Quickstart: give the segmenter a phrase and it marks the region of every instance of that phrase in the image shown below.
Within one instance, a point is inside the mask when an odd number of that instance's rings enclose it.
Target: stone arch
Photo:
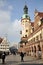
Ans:
[[[32,48],[32,53],[33,51],[33,46]]]
[[[38,57],[40,60],[42,56],[41,47],[42,46],[38,45]]]
[[[41,48],[39,44],[38,47],[38,51],[41,51]]]
[[[29,54],[31,57],[31,47],[29,47]]]
[[[36,46],[34,46],[34,51],[36,54]]]

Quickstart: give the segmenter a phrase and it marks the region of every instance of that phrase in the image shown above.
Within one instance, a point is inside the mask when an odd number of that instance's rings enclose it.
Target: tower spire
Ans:
[[[28,8],[26,4],[25,3],[24,10],[24,14],[28,14]]]
[[[25,5],[23,9],[24,13],[22,17],[23,18],[28,18],[30,21],[30,17],[28,15],[28,8],[26,4]]]
[[[25,0],[25,4],[26,6],[26,2]]]

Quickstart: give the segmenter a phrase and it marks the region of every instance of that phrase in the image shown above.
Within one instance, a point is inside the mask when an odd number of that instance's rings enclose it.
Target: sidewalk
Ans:
[[[30,56],[24,56],[24,62],[21,62],[20,55],[10,55],[6,57],[5,61],[6,65],[21,65],[34,64],[42,64],[43,63],[43,59],[39,59],[39,60],[34,58]],[[1,65],[1,61],[0,64]],[[0,60],[1,60],[1,59],[0,58]]]
[[[43,63],[43,59],[39,59],[29,56],[28,56],[24,57],[25,64],[26,63],[31,63],[38,64]]]
[[[37,59],[33,57],[29,56],[24,56],[24,62],[21,62],[20,55],[15,55],[17,56],[13,56],[15,57],[15,61],[19,62],[17,63],[19,64],[24,63],[28,63],[33,64],[31,63],[35,64],[39,64],[43,63],[43,59]]]

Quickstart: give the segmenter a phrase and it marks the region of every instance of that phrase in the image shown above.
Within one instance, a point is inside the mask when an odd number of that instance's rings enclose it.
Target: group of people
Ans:
[[[4,65],[5,61],[6,53],[4,51],[1,56],[2,62]],[[25,54],[22,52],[20,52],[21,62],[25,60],[23,59]],[[41,56],[41,55],[40,54],[40,56]]]
[[[1,56],[2,61],[3,65],[5,63],[5,59],[6,55],[4,51]],[[24,58],[23,60],[24,56],[24,53],[22,52],[20,53],[21,61],[24,61]]]

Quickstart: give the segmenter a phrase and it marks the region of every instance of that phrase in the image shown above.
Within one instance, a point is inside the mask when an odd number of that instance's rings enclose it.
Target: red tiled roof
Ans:
[[[31,22],[31,26],[34,26],[34,22]]]
[[[38,12],[38,15],[41,17],[43,17],[43,12]]]
[[[0,43],[1,43],[3,39],[1,37],[0,39]]]

